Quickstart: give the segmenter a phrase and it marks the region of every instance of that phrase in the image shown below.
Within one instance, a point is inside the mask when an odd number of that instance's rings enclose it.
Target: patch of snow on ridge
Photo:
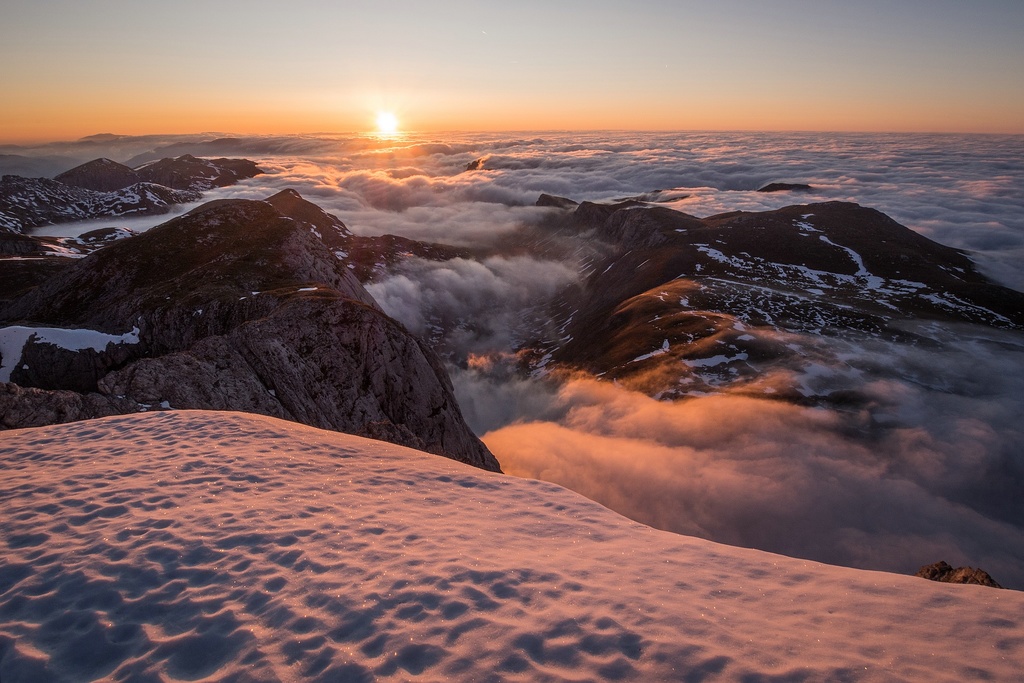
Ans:
[[[858,270],[854,277],[867,278],[867,287],[870,289],[879,289],[885,282],[884,278],[872,275],[866,268],[859,253],[848,247],[833,242],[824,235],[820,235],[818,239],[832,246],[845,251],[858,268]]]
[[[668,339],[665,339],[661,347],[649,353],[637,357],[628,362],[633,363],[638,362],[662,355],[666,353],[670,350],[670,343]]]
[[[742,352],[734,356],[718,355],[709,358],[691,359],[683,359],[682,363],[692,368],[703,368],[712,367],[737,361],[743,361],[749,359],[749,354]]]
[[[119,335],[114,335],[87,329],[77,329],[12,326],[0,329],[0,382],[9,382],[13,370],[20,360],[23,349],[28,340],[34,337],[36,343],[47,343],[71,351],[79,351],[91,348],[97,352],[105,350],[108,344],[139,344],[139,328],[135,327],[129,332]]]
[[[0,444],[0,513],[6,521],[0,601],[3,680],[411,680],[707,680],[843,680],[847,681],[1016,680],[1024,651],[1024,594],[830,566],[653,530],[553,484],[489,473],[418,451],[260,416],[218,412],[182,411],[149,413],[9,432]],[[73,480],[73,496],[61,487]]]

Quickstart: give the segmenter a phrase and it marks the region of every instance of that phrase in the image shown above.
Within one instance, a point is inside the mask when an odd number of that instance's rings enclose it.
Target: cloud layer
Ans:
[[[179,137],[162,146],[156,138],[119,138],[7,150],[24,155],[109,156],[123,162],[147,148],[165,154],[235,155],[258,159],[271,174],[210,196],[266,196],[269,192],[289,186],[340,215],[354,230],[367,234],[393,233],[464,244],[507,229],[537,213],[530,206],[541,192],[586,199],[609,199],[671,188],[689,196],[671,205],[699,216],[725,211],[769,209],[805,201],[849,200],[876,208],[914,229],[950,246],[973,250],[984,267],[1009,285],[1024,289],[1024,136],[978,136],[887,134],[753,133],[560,133],[526,137],[495,134],[473,134],[382,139],[363,136],[274,136],[210,139]],[[809,182],[817,191],[807,195],[757,193],[752,191],[771,181]],[[468,163],[482,158],[481,170],[465,172]]]
[[[906,572],[942,559],[955,565],[981,565],[1006,584],[1024,588],[1024,511],[1015,492],[1024,488],[1024,469],[1019,446],[1024,440],[1018,421],[1024,410],[1024,353],[1017,351],[1010,368],[1000,353],[921,354],[912,360],[973,368],[957,379],[975,390],[945,393],[903,381],[873,379],[861,388],[874,398],[868,408],[846,413],[735,395],[706,396],[675,403],[660,402],[605,382],[581,379],[569,381],[543,409],[551,418],[509,424],[483,436],[508,473],[560,483],[639,521],[671,531],[843,565]]]
[[[442,346],[461,362],[471,353],[485,354],[513,348],[516,343],[522,341],[523,315],[533,306],[548,299],[577,278],[576,270],[562,263],[538,260],[522,256],[492,257],[479,261],[458,258],[439,263],[419,260],[410,260],[394,275],[380,282],[368,285],[367,289],[387,313],[402,322],[413,334],[430,338],[437,328],[448,330]]]

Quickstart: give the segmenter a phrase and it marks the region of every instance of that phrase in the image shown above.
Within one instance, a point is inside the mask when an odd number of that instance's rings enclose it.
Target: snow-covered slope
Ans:
[[[420,680],[912,681],[1018,680],[1024,659],[1024,593],[978,587],[937,584],[913,577],[832,567],[665,533],[631,522],[556,485],[494,474],[404,448],[248,414],[182,411],[126,416],[5,433],[0,442],[0,494],[4,550],[0,558],[0,678],[3,682],[95,680],[321,681]]]

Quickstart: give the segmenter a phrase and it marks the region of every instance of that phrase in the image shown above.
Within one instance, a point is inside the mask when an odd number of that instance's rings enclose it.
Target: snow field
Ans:
[[[1017,680],[1024,662],[1024,593],[971,586],[951,586],[899,575],[840,568],[670,534],[639,525],[556,485],[495,474],[404,448],[260,416],[175,410],[8,432],[0,437],[0,513],[4,522],[0,560],[0,681],[111,681],[442,680],[574,681],[605,680],[672,681],[906,681]]]

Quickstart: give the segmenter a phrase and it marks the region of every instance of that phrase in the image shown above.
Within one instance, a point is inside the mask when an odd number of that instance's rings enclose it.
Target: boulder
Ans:
[[[943,560],[933,564],[924,566],[919,569],[916,576],[934,581],[949,583],[982,585],[997,588],[1003,588],[988,573],[983,570],[970,567],[960,567],[955,569]]]

